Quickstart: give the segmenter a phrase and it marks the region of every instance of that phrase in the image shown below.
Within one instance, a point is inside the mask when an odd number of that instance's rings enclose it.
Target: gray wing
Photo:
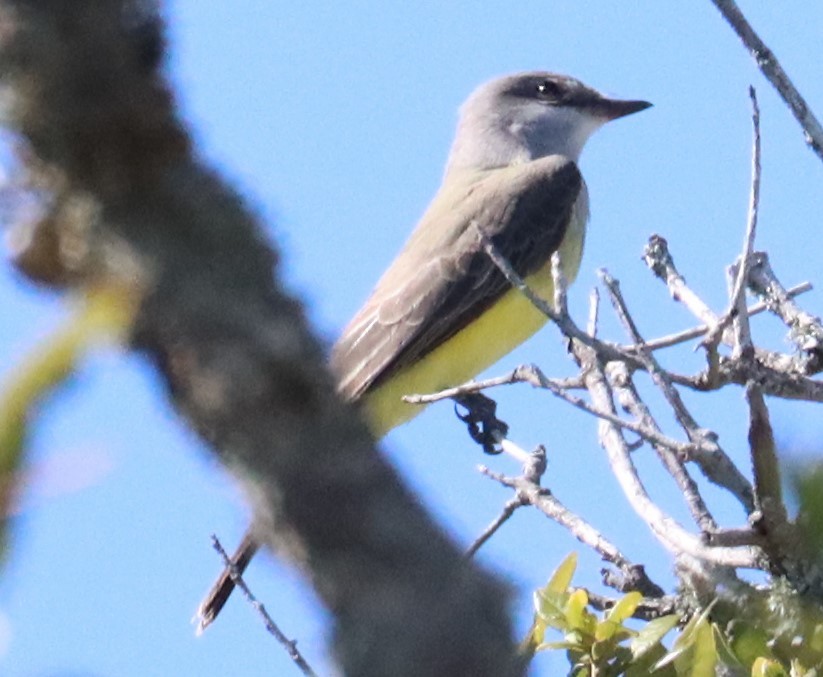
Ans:
[[[400,254],[385,273],[368,300],[346,328],[333,350],[331,364],[339,380],[339,391],[353,401],[409,365],[416,362],[471,323],[511,288],[508,282],[484,251],[472,223],[482,230],[522,277],[540,269],[562,242],[583,180],[574,162],[562,156],[550,156],[530,162],[478,174],[473,180],[449,182],[447,192],[442,187]]]

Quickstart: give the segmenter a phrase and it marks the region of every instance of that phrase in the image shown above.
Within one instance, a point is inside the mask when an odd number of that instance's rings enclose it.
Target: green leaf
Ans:
[[[677,625],[680,619],[678,615],[672,614],[655,619],[644,625],[632,642],[630,646],[634,659],[636,660],[645,655],[655,647],[659,645],[664,636],[673,628]]]
[[[536,615],[533,622],[526,636],[521,643],[519,649],[521,655],[525,658],[527,662],[531,660],[538,648],[543,642],[545,633],[546,625],[545,621]]]
[[[548,650],[568,650],[585,651],[585,647],[580,645],[578,642],[570,641],[558,641],[554,642],[548,642],[542,643],[535,648],[537,652]]]
[[[711,625],[705,613],[700,616],[694,628],[688,650],[675,659],[675,666],[679,675],[691,677],[715,677],[715,673],[718,657]]]
[[[552,575],[548,583],[543,589],[543,591],[551,591],[559,594],[567,592],[571,584],[577,565],[578,558],[576,552],[571,552],[557,568]]]
[[[774,660],[763,657],[760,657],[755,660],[753,664],[751,673],[752,677],[788,677],[787,673],[780,663]]]
[[[676,671],[673,665],[668,665],[655,670],[653,667],[666,656],[666,649],[660,642],[652,645],[650,650],[632,661],[626,668],[625,673],[625,677],[647,677],[652,674],[655,677],[677,677]]]
[[[598,641],[605,641],[613,638],[617,632],[623,628],[622,623],[633,614],[639,604],[642,600],[642,595],[638,592],[630,592],[620,599],[616,603],[607,613],[605,619],[598,624],[595,632],[595,636]],[[625,634],[621,636],[625,639]]]
[[[735,621],[732,626],[731,648],[734,654],[743,665],[751,667],[758,658],[774,658],[773,652],[768,645],[769,636],[764,630],[740,621]]]
[[[715,624],[712,624],[712,630],[719,660],[726,666],[739,669],[744,667],[733,651],[730,644],[724,634]]]
[[[566,628],[566,621],[565,608],[569,597],[568,593],[557,593],[544,588],[535,592],[535,606],[537,615],[544,620],[547,624],[564,632]]]
[[[621,626],[609,620],[603,620],[597,624],[595,632],[595,639],[599,642],[603,642],[612,639]]]
[[[608,612],[606,618],[616,623],[621,624],[627,619],[631,617],[643,599],[642,593],[635,591],[628,593],[617,602]]]
[[[713,601],[701,614],[692,616],[689,621],[675,641],[671,651],[655,665],[655,669],[661,668],[671,664],[675,665],[679,674],[684,674],[697,677],[697,674],[681,671],[681,666],[688,666],[693,654],[697,649],[697,644],[701,639],[701,631],[707,624],[708,615],[714,605]]]

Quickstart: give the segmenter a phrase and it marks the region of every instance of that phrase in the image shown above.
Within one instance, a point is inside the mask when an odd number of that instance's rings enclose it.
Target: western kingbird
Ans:
[[[549,299],[554,293],[549,259],[559,251],[564,274],[571,282],[579,268],[589,210],[587,188],[576,163],[588,137],[604,123],[649,108],[648,101],[612,99],[568,76],[547,72],[527,72],[495,79],[480,86],[463,104],[442,184],[413,233],[332,350],[331,365],[338,378],[339,392],[347,399],[361,404],[372,432],[379,438],[423,409],[403,401],[403,395],[433,392],[463,383],[484,370],[536,332],[548,319],[511,285],[486,253],[479,232],[486,236],[534,291]],[[213,619],[232,589],[231,579],[226,573],[201,608],[201,628]],[[234,560],[243,568],[257,547],[247,534]]]

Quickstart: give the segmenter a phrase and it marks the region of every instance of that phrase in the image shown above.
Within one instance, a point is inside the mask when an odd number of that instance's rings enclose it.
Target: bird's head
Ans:
[[[488,169],[531,160],[553,154],[560,154],[576,161],[590,135],[604,123],[651,107],[647,101],[613,99],[568,76],[543,71],[516,74],[495,79],[482,85],[472,93],[461,108],[459,124],[449,160],[448,169]]]

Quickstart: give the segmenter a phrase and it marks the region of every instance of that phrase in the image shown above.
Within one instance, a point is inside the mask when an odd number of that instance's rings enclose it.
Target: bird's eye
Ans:
[[[559,84],[553,80],[547,79],[537,85],[537,92],[539,97],[544,99],[553,100],[560,98],[561,88]]]

